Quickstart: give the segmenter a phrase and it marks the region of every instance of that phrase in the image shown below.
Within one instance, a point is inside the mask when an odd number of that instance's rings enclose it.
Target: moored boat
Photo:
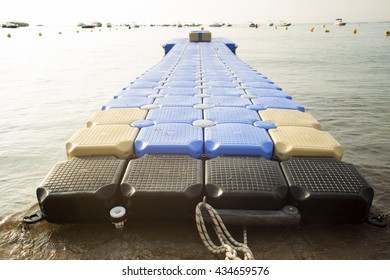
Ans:
[[[339,26],[345,26],[346,24],[346,22],[342,22],[344,21],[340,18],[337,18],[334,24],[334,25]]]

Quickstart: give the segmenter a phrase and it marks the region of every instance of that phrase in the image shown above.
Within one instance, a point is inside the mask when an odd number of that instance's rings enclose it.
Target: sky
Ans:
[[[194,1],[182,0],[83,0],[0,0],[0,23],[12,20],[23,21],[33,24],[67,24],[72,25],[81,22],[94,21],[109,22],[117,24],[124,23],[135,23],[146,24],[153,23],[157,24],[164,23],[190,23],[194,22],[203,24],[217,22],[234,23],[246,23],[250,22],[263,23],[270,21],[276,22],[283,21],[294,23],[327,23],[332,22],[337,18],[343,18],[345,22],[390,21],[390,0],[233,0],[198,0]]]

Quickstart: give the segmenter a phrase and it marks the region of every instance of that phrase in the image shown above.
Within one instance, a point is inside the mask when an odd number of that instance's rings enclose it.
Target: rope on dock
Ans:
[[[196,207],[195,214],[196,223],[198,231],[202,241],[209,251],[210,251],[214,254],[225,254],[225,260],[240,260],[242,259],[238,256],[238,252],[243,253],[245,260],[254,260],[253,253],[247,245],[247,239],[246,230],[244,227],[244,243],[237,242],[231,235],[224,224],[221,218],[215,209],[211,205],[207,204],[204,199],[204,201],[199,203]],[[206,210],[211,218],[213,227],[221,244],[222,245],[217,246],[211,239],[207,231],[207,230],[202,213],[202,210]]]

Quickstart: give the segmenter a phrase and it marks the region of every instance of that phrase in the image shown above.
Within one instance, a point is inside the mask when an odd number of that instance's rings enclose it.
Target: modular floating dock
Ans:
[[[224,38],[212,38],[208,32],[190,32],[190,39],[174,39],[164,45],[165,55],[163,59],[125,87],[87,120],[86,126],[75,133],[66,144],[67,161],[56,164],[36,191],[42,218],[53,223],[120,222],[136,219],[151,220],[177,219],[193,217],[196,205],[204,199],[231,222],[241,224],[277,224],[292,219],[299,222],[325,223],[358,223],[367,221],[374,194],[373,190],[354,165],[342,161],[343,147],[327,132],[322,130],[319,122],[279,86],[235,56],[236,44]]]

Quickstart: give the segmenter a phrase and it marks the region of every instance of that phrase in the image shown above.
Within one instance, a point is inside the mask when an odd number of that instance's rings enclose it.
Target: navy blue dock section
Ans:
[[[107,221],[115,222],[139,218],[148,220],[193,216],[195,205],[205,197],[209,203],[220,210],[237,211],[241,213],[270,213],[295,206],[301,214],[303,222],[366,222],[373,198],[373,190],[353,165],[342,162],[343,147],[327,132],[322,130],[319,122],[306,111],[304,107],[272,80],[251,67],[235,55],[237,45],[227,39],[207,37],[208,42],[191,42],[187,39],[173,39],[164,45],[165,55],[162,60],[125,86],[103,105],[87,122],[87,127],[77,131],[66,144],[68,160],[57,165],[49,174],[37,191],[38,201],[44,217],[51,222],[84,222]]]

